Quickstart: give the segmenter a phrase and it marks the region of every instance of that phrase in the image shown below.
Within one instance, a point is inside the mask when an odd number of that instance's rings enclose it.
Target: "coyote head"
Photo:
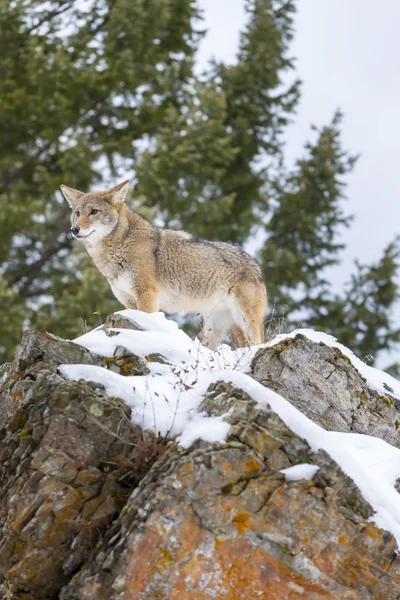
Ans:
[[[72,211],[71,218],[71,231],[73,236],[78,240],[83,242],[92,244],[101,240],[111,233],[117,224],[119,215],[119,211],[125,200],[129,186],[129,180],[124,182],[108,190],[86,193],[61,185],[61,190]]]

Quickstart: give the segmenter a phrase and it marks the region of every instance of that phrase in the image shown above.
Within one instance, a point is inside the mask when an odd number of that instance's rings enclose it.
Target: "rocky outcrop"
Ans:
[[[252,362],[252,376],[261,383],[279,393],[311,419],[328,430],[361,433],[378,437],[397,447],[400,447],[400,402],[392,396],[393,390],[388,387],[385,394],[381,394],[369,388],[366,382],[352,364],[348,357],[342,354],[339,349],[312,342],[302,334],[293,338],[289,338],[271,347],[260,349]]]
[[[184,450],[173,441],[163,443],[130,422],[129,409],[119,399],[108,397],[100,384],[66,381],[56,370],[60,363],[86,363],[126,373],[146,374],[146,361],[118,347],[113,357],[99,357],[72,343],[39,332],[26,334],[14,362],[4,371],[0,403],[9,413],[0,432],[0,576],[3,598],[14,600],[149,600],[166,599],[193,600],[225,599],[306,600],[362,599],[394,600],[400,596],[400,562],[393,537],[370,521],[372,510],[357,488],[325,452],[313,453],[305,440],[294,434],[268,406],[261,408],[246,393],[228,383],[212,384],[201,408],[210,415],[224,415],[232,426],[226,443],[198,442]],[[374,416],[379,398],[366,385],[354,367],[333,350],[301,338],[259,352],[252,363],[254,378],[278,390],[310,417],[332,430],[357,431],[367,423],[367,410]],[[281,469],[308,462],[320,467],[311,480],[286,481]],[[390,427],[395,404],[382,400],[387,418],[375,416],[383,438],[398,440]],[[350,410],[363,412],[349,421],[337,400],[338,395]]]
[[[122,509],[149,459],[159,452],[158,442],[150,432],[143,432],[131,422],[129,410],[120,399],[107,397],[101,386],[85,382],[66,381],[56,372],[59,363],[84,363],[113,368],[122,359],[118,351],[114,361],[92,354],[81,347],[41,332],[33,332],[25,334],[3,387],[1,401],[10,416],[0,434],[0,575],[3,580],[3,594],[10,592],[10,598],[32,599],[53,598],[83,564],[93,547]]]

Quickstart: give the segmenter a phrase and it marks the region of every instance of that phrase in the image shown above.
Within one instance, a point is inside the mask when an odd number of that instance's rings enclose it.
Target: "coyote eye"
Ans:
[[[80,216],[80,212],[77,210],[76,209],[75,214],[78,218]]]
[[[90,213],[92,215],[94,215],[98,213],[99,211],[96,209],[92,209]]]

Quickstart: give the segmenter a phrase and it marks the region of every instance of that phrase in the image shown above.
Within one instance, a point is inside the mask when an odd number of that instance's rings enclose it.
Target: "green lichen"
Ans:
[[[104,409],[102,405],[96,402],[93,402],[90,406],[90,411],[95,417],[99,417],[103,416],[104,412]]]
[[[340,353],[339,358],[340,358],[349,364],[352,365],[352,362],[350,358],[346,355],[342,353]]]
[[[121,398],[113,396],[108,396],[107,400],[107,404],[111,405],[117,408],[120,408],[125,406],[125,403]]]
[[[133,368],[137,365],[138,361],[138,358],[134,359],[130,358],[132,359],[125,359],[119,366],[121,374],[127,376],[132,374]]]
[[[377,399],[383,402],[388,406],[390,406],[394,405],[394,399],[386,395],[379,395]]]
[[[21,439],[29,435],[29,433],[30,433],[28,429],[22,429],[19,434],[19,438]]]
[[[288,339],[284,340],[275,346],[277,354],[280,354],[291,346],[296,338],[286,338]]]

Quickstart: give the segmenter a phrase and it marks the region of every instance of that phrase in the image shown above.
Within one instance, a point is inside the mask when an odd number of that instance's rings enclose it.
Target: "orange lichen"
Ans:
[[[255,461],[256,460],[250,459],[249,459],[247,463],[247,469],[252,471],[261,469],[260,468],[260,464]]]
[[[250,515],[247,513],[239,513],[232,518],[232,523],[234,523],[238,531],[241,535],[245,533],[250,526]]]
[[[298,525],[300,527],[304,527],[306,524],[307,523],[306,520],[301,520]]]
[[[13,394],[12,401],[14,403],[18,401],[23,397],[23,393],[20,391],[18,391]]]

